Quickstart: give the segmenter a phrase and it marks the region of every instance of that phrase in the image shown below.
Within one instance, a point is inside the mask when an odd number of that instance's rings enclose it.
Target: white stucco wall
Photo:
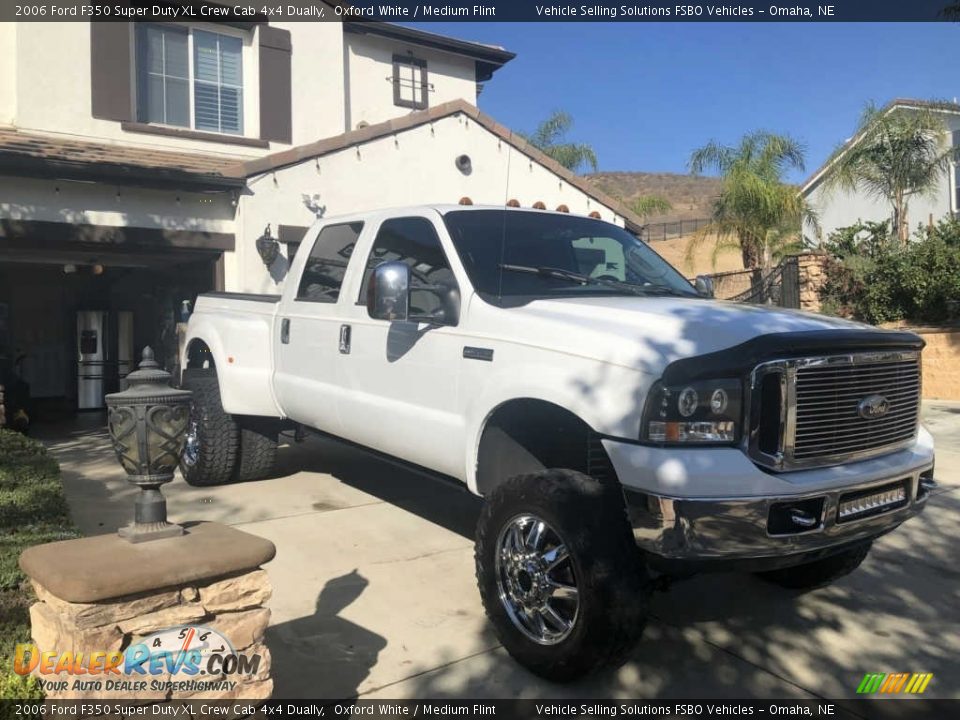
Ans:
[[[275,235],[280,224],[309,226],[315,219],[302,197],[319,195],[319,204],[325,206],[325,217],[388,207],[427,204],[454,204],[466,195],[476,204],[504,205],[508,199],[516,199],[524,208],[542,200],[550,210],[565,203],[573,213],[586,215],[597,209],[603,218],[623,226],[623,218],[532,160],[465,115],[458,114],[387,137],[249,179],[249,190],[241,197],[237,219],[237,250],[225,255],[226,290],[249,292],[276,292],[282,287],[287,263],[280,257],[268,273],[256,252],[254,243],[269,222]],[[472,173],[466,176],[455,167],[455,157],[467,153],[472,159]]]
[[[819,215],[819,220],[824,238],[837,229],[855,224],[858,220],[869,221],[891,220],[892,208],[885,200],[872,197],[861,190],[855,192],[837,191],[826,193],[821,184],[815,183],[807,193],[807,197]],[[951,173],[945,173],[934,193],[927,196],[914,196],[910,198],[907,219],[912,233],[920,224],[926,225],[932,217],[935,223],[952,211],[952,199],[955,188]],[[960,130],[960,114],[945,114],[944,119],[951,133]],[[804,229],[808,236],[814,237],[813,229],[809,226]]]
[[[12,124],[16,115],[16,105],[17,95],[15,63],[17,47],[17,24],[12,22],[0,22],[0,124]]]
[[[99,183],[4,177],[0,176],[0,217],[13,220],[34,220],[125,227],[136,227],[204,231],[234,233],[234,210],[230,193],[202,194],[112,186]]]
[[[16,23],[16,62],[6,62],[3,53],[9,53],[4,33],[12,34],[6,27],[0,28],[0,90],[11,86],[5,75],[15,78],[16,113],[6,120],[25,130],[73,135],[92,140],[104,140],[133,145],[244,157],[256,156],[287,148],[286,144],[272,143],[269,149],[124,131],[119,122],[94,118],[91,112],[90,28],[88,23],[70,22]],[[342,132],[343,114],[343,64],[342,33],[339,23],[273,23],[291,32],[292,56],[291,79],[293,91],[292,125],[293,145],[299,145]],[[254,138],[259,137],[259,49],[255,32],[191,22],[192,27],[234,35],[243,39],[244,113],[244,136]],[[5,101],[0,100],[0,120],[3,116]]]
[[[408,52],[427,62],[428,81],[432,86],[428,102],[431,107],[455,99],[463,99],[472,104],[476,104],[476,79],[475,62],[471,59],[367,35],[346,33],[344,37],[347,68],[346,83],[346,102],[343,131],[355,130],[360,122],[373,124],[409,113],[412,109],[393,106],[392,59],[394,54],[406,55]]]

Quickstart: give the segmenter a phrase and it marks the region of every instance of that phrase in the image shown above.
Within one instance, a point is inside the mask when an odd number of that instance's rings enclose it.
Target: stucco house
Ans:
[[[514,55],[504,49],[398,26],[371,22],[127,23],[0,23],[0,371],[28,381],[33,398],[68,411],[102,407],[102,394],[117,389],[143,345],[152,344],[169,366],[176,354],[175,326],[182,303],[205,291],[275,292],[283,286],[288,261],[315,218],[397,205],[454,202],[544,204],[638,228],[640,220],[476,109],[478,93]],[[269,236],[280,241],[280,255],[267,264],[256,242]]]
[[[869,221],[891,220],[892,210],[884,200],[866,195],[863,191],[851,192],[838,191],[826,193],[822,182],[835,161],[846,151],[861,141],[863,135],[857,134],[843,144],[838,153],[834,154],[803,183],[801,192],[817,212],[823,238],[836,229],[855,224],[858,220]],[[912,231],[919,224],[923,224],[960,212],[960,165],[954,165],[949,173],[944,174],[937,190],[930,196],[915,196],[910,199],[908,219]],[[881,113],[926,109],[941,114],[949,133],[943,142],[960,147],[960,104],[912,99],[895,99],[882,108]],[[815,237],[814,228],[808,226],[805,231],[808,236]]]

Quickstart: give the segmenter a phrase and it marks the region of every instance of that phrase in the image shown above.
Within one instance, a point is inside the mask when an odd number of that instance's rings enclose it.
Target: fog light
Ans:
[[[878,514],[886,510],[905,504],[907,499],[905,488],[902,485],[877,492],[856,497],[841,501],[839,505],[838,521],[843,522],[862,517]]]

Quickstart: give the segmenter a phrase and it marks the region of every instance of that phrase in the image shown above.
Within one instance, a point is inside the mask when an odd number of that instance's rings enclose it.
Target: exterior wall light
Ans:
[[[122,392],[107,395],[105,399],[108,410],[108,431],[118,460],[128,475],[128,481],[141,489],[136,499],[134,521],[117,532],[121,537],[134,543],[183,535],[183,527],[167,522],[166,501],[159,488],[173,479],[184,444],[189,418],[192,392],[169,387],[171,375],[160,368],[150,347],[145,347],[138,369],[127,376],[128,388]]]
[[[279,243],[273,238],[270,224],[267,224],[263,234],[256,241],[256,248],[265,266],[269,268],[277,258],[279,254]]]

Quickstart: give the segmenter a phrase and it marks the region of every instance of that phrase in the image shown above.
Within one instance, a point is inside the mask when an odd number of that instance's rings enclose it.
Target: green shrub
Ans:
[[[40,687],[32,677],[22,677],[14,673],[12,666],[13,651],[16,643],[30,641],[28,609],[33,598],[31,589],[18,565],[19,554],[26,548],[33,545],[76,537],[78,533],[70,523],[58,465],[39,442],[8,430],[0,430],[0,639],[0,699],[37,699],[43,696]]]
[[[826,309],[873,323],[906,320],[923,323],[938,323],[950,319],[948,300],[960,300],[960,222],[949,218],[930,228],[920,228],[913,240],[903,245],[882,235],[886,224],[859,224],[833,232],[823,246],[835,255],[825,266],[826,281],[821,291],[821,301]]]

